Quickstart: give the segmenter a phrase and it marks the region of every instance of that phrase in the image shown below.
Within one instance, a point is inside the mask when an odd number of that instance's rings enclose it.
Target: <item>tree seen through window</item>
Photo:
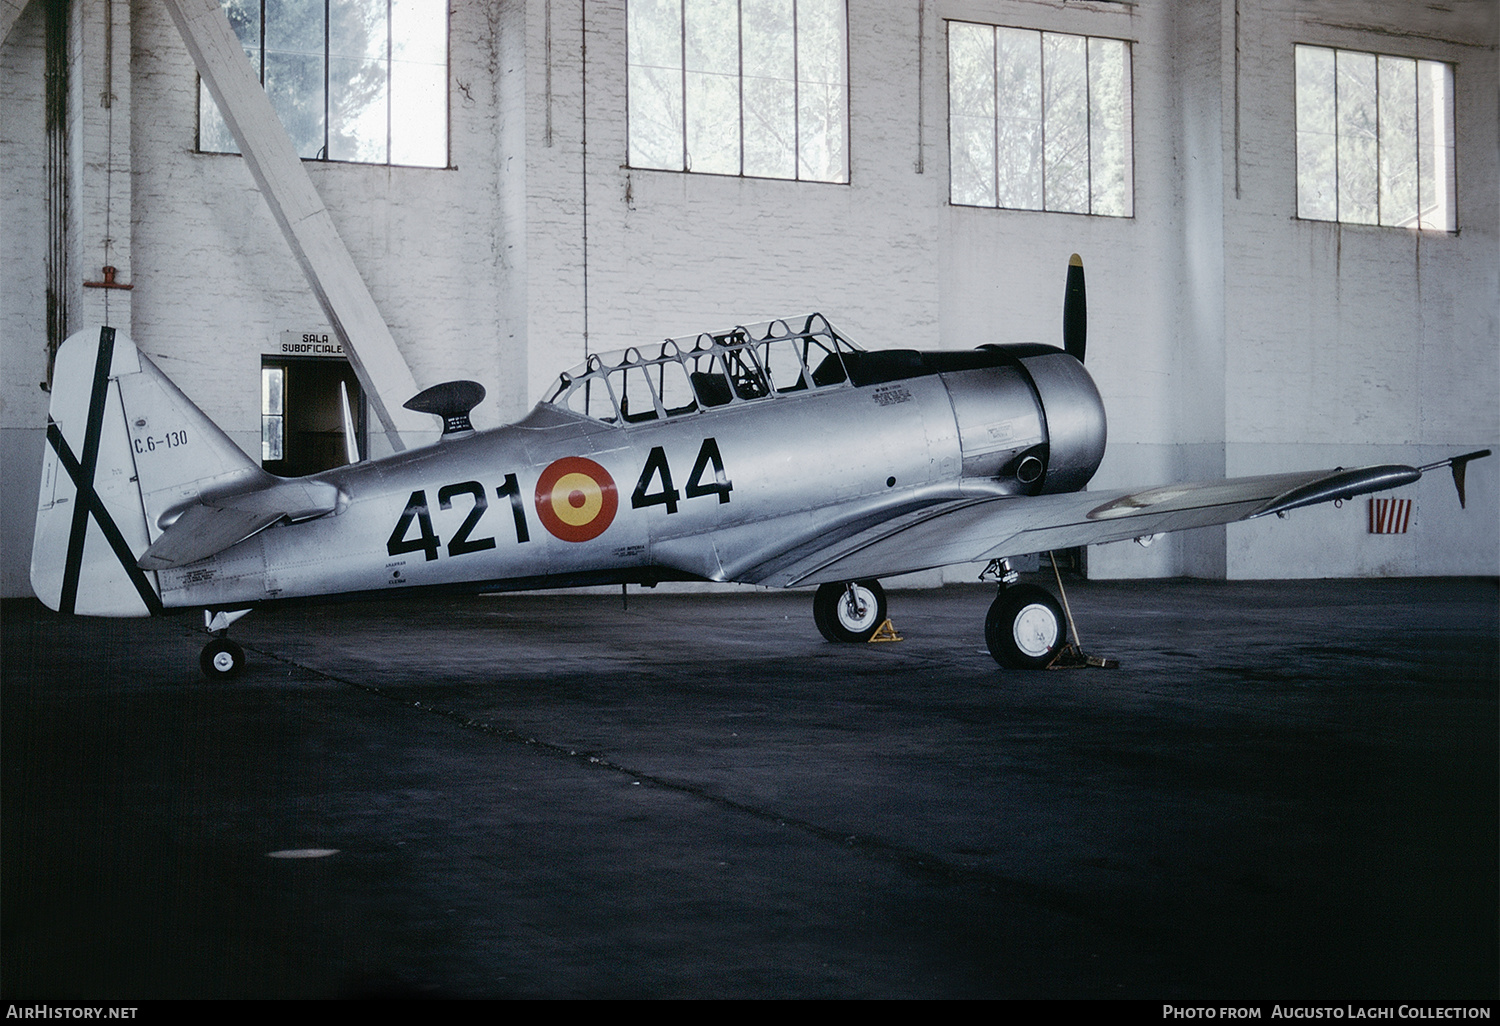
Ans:
[[[836,182],[848,181],[846,8],[843,0],[627,0],[629,166],[635,167],[757,177]]]
[[[1129,217],[1133,215],[1131,62],[1129,45],[1121,40],[956,22],[948,25],[950,157],[950,199],[953,204]]]
[[[1452,66],[1446,63],[1298,44],[1295,48],[1296,82],[1297,208],[1298,218],[1443,231],[1456,231]]]
[[[447,0],[223,0],[228,18],[300,157],[308,159],[435,167],[448,165],[447,40]],[[206,87],[200,87],[199,149],[206,152],[238,152],[238,148]]]

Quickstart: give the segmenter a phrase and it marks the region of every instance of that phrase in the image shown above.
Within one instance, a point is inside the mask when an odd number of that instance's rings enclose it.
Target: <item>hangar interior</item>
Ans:
[[[299,473],[339,458],[339,394],[349,395],[367,453],[386,452],[385,417],[419,388],[454,378],[478,378],[489,397],[472,415],[480,429],[519,419],[559,373],[599,351],[816,310],[862,346],[967,349],[990,341],[1058,341],[1064,269],[1075,251],[1089,267],[1090,365],[1110,415],[1109,445],[1096,488],[1372,463],[1422,464],[1500,442],[1500,120],[1496,6],[1489,0],[1391,4],[1369,0],[488,0],[332,0],[320,11],[259,0],[228,0],[229,22],[285,131],[241,157],[209,80],[227,64],[202,26],[216,0],[0,0],[0,353],[1,589],[25,597],[52,351],[72,332],[100,322],[120,327],[247,451],[275,472]],[[1090,551],[1090,577],[1271,578],[1476,575],[1500,573],[1498,460],[1479,460],[1469,471],[1467,516],[1441,473],[1397,494],[1414,502],[1403,532],[1377,531],[1363,500],[1295,513],[1295,524],[1239,524]],[[359,375],[340,356],[351,339],[369,366]],[[297,227],[319,219],[332,230],[310,242]]]
[[[344,406],[365,455],[437,432],[402,402],[453,378],[483,383],[478,428],[513,422],[588,355],[816,310],[867,350],[1059,341],[1066,267],[1078,252],[1089,270],[1089,368],[1112,419],[1098,489],[1381,462],[1421,465],[1500,444],[1500,7],[1475,0],[0,0],[0,595],[0,813],[0,985],[16,1001],[252,997],[1039,997],[1484,1003],[1497,995],[1499,457],[1472,463],[1463,512],[1445,471],[1368,502],[1092,549],[1069,606],[1111,672],[1000,671],[982,644],[988,588],[934,588],[901,596],[903,644],[824,645],[799,594],[462,596],[307,607],[278,601],[235,627],[255,659],[232,687],[202,682],[196,616],[101,620],[53,613],[25,596],[55,349],[100,322],[121,329],[264,469],[294,475],[346,459]],[[963,566],[921,581],[973,579]]]

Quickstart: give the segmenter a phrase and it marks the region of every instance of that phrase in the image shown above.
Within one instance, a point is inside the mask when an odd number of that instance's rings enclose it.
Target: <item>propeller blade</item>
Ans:
[[[1083,267],[1081,257],[1075,253],[1070,258],[1066,286],[1063,314],[1063,335],[1065,351],[1081,362],[1085,360],[1087,325],[1086,299]]]

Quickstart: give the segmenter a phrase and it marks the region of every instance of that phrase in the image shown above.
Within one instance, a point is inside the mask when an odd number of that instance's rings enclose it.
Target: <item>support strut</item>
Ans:
[[[1049,550],[1048,555],[1052,566],[1059,594],[1067,620],[1071,639],[1048,665],[1046,669],[1058,669],[1091,667],[1100,668],[1118,668],[1118,660],[1086,654],[1081,647],[1081,641],[1066,593],[1054,553]]]

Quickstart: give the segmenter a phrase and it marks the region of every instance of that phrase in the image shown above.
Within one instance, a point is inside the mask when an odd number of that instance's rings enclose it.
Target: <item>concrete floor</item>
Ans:
[[[899,644],[837,646],[817,636],[807,594],[664,595],[598,596],[501,596],[258,611],[231,631],[252,655],[246,675],[228,686],[201,681],[194,618],[130,621],[69,620],[17,601],[2,608],[0,986],[8,1000],[362,996],[545,997],[1028,997],[1399,1001],[1496,999],[1498,876],[1497,582],[1471,580],[1077,583],[1069,591],[1088,650],[1120,659],[1120,670],[1002,673],[983,650],[982,622],[992,591],[981,586],[892,595]],[[267,857],[299,849],[337,849],[321,859]]]

